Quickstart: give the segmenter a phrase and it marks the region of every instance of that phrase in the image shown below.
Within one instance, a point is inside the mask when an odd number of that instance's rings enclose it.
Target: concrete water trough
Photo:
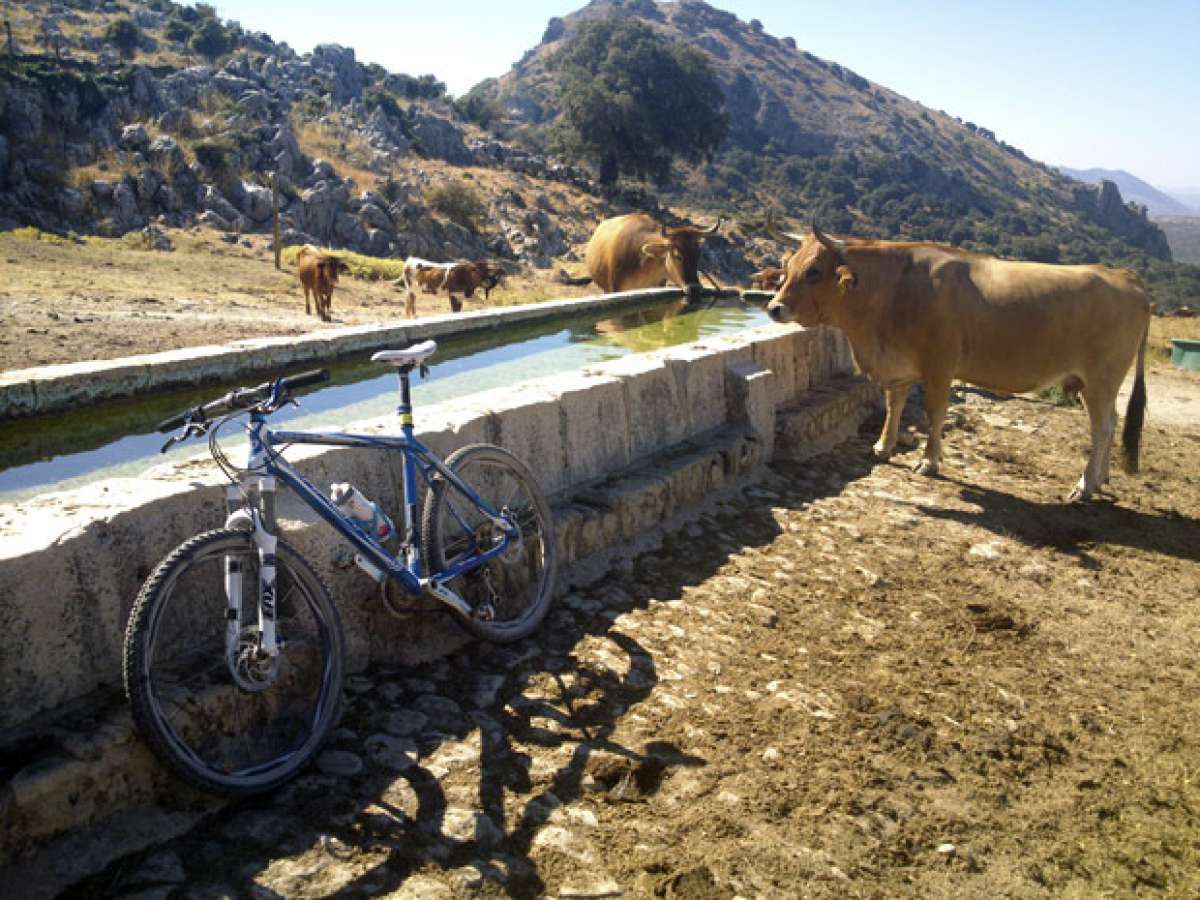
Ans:
[[[1200,340],[1192,339],[1174,338],[1172,342],[1171,362],[1176,366],[1190,371],[1200,371]]]

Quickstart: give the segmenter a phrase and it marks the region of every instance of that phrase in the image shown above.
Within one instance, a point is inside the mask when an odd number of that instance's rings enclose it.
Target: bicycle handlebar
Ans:
[[[155,429],[161,433],[167,433],[189,423],[204,423],[228,411],[247,409],[277,393],[281,396],[296,389],[328,381],[330,377],[329,370],[320,369],[263,383],[253,388],[236,388],[216,400],[183,411],[159,423]]]

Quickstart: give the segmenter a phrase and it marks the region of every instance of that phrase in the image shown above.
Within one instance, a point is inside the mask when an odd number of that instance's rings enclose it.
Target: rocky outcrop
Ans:
[[[1165,235],[1161,229],[1147,218],[1147,208],[1124,202],[1117,184],[1110,180],[1103,180],[1098,187],[1079,185],[1074,190],[1076,208],[1095,223],[1127,240],[1158,259],[1171,260],[1171,254]]]

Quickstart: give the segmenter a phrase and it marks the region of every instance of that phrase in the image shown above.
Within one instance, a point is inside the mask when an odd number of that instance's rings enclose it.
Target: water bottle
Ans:
[[[394,525],[388,516],[381,510],[377,504],[369,500],[353,485],[346,483],[331,484],[331,500],[340,511],[352,520],[354,524],[381,544],[388,540],[394,533]]]

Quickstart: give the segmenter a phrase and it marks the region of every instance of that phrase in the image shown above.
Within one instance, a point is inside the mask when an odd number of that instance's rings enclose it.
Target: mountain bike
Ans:
[[[339,717],[345,654],[341,621],[326,585],[308,561],[276,535],[276,491],[288,488],[354,548],[353,561],[380,584],[395,583],[407,596],[431,598],[476,638],[508,643],[529,635],[547,615],[553,596],[556,562],[553,524],[548,504],[526,464],[496,445],[463,446],[442,460],[414,437],[410,377],[436,351],[436,342],[428,342],[375,354],[371,359],[396,366],[400,395],[398,436],[276,430],[267,427],[268,416],[294,401],[295,390],[329,380],[323,369],[239,389],[159,423],[159,432],[175,432],[162,451],[185,439],[207,436],[212,456],[229,480],[225,526],[191,537],[163,559],[144,582],[128,620],[124,641],[123,682],[136,724],[156,754],[188,783],[211,792],[236,795],[268,791],[290,779],[310,761]],[[381,450],[402,454],[402,527],[398,547],[329,498],[283,457],[287,446],[302,444]],[[249,439],[244,466],[233,465],[217,437],[239,425]],[[428,487],[420,501],[418,478]]]

